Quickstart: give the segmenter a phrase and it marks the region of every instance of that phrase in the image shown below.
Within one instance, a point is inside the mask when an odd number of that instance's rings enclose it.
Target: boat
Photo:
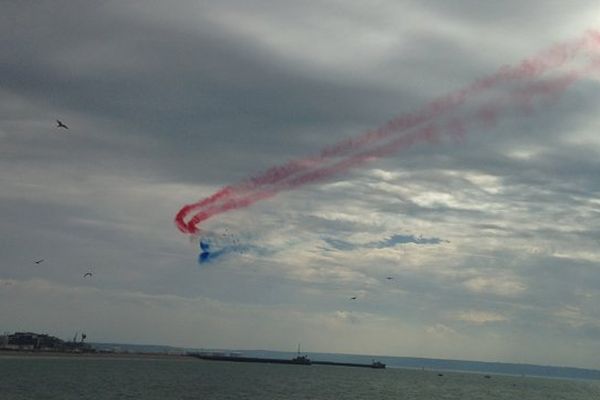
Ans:
[[[264,358],[242,356],[241,353],[207,352],[197,353],[188,353],[189,356],[204,360],[215,361],[227,361],[234,362],[257,363],[282,364],[305,365],[322,365],[337,366],[358,367],[378,369],[385,369],[387,365],[379,361],[372,360],[372,364],[349,363],[343,362],[321,361],[313,361],[306,355],[300,354],[300,345],[298,345],[297,355],[290,359]]]
[[[312,363],[310,359],[305,355],[299,355],[295,357],[290,361],[295,364],[307,365],[311,365]]]
[[[307,365],[311,365],[312,363],[310,359],[309,359],[307,355],[301,355],[300,352],[300,344],[298,344],[297,353],[296,358],[295,356],[292,360],[292,362],[296,364]]]

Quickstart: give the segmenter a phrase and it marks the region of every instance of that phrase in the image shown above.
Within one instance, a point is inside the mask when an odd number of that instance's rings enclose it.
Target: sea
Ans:
[[[21,356],[0,357],[0,400],[27,400],[32,399],[59,400],[138,399],[142,400],[195,399],[396,399],[455,399],[466,400],[473,399],[548,400],[559,399],[580,400],[600,399],[600,381],[501,375],[486,375],[482,373],[396,368],[378,369],[314,365],[308,366],[219,362],[194,359],[142,359],[81,357],[77,358]]]

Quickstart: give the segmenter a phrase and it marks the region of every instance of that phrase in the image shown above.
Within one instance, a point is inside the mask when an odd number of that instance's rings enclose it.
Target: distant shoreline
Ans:
[[[0,350],[0,359],[5,358],[39,358],[50,359],[54,358],[81,359],[121,359],[125,360],[129,359],[134,360],[144,359],[171,360],[175,360],[196,361],[191,357],[184,354],[152,353],[101,353],[97,352],[93,353],[73,353],[63,352],[41,351],[24,351]]]

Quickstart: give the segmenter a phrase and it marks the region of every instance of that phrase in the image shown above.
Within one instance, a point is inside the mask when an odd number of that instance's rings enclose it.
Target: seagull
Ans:
[[[87,272],[82,276],[85,278],[89,276],[90,277],[94,276],[93,275],[92,272]]]
[[[38,264],[38,265],[44,261],[44,259],[41,259],[33,262],[36,264]]]
[[[57,128],[60,128],[69,129],[68,126],[61,121],[57,119],[56,121],[57,123]]]

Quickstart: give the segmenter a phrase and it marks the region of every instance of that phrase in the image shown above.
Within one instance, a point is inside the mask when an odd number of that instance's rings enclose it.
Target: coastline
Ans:
[[[79,359],[100,360],[104,359],[141,360],[166,360],[195,361],[193,358],[185,354],[151,353],[73,353],[63,352],[41,351],[22,351],[0,350],[0,359],[17,358],[21,358],[66,359]]]

